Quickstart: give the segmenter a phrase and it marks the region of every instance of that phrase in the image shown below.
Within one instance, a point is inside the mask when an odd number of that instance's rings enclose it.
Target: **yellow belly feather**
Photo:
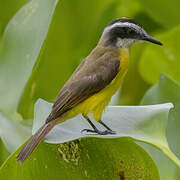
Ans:
[[[94,119],[97,121],[101,120],[101,118],[103,111],[110,101],[112,96],[113,96],[120,87],[124,78],[125,75],[128,69],[129,59],[129,54],[127,49],[120,49],[119,52],[120,67],[119,72],[113,81],[107,86],[104,89],[90,97],[67,112],[65,119],[69,119],[79,114],[84,114],[82,115],[88,116],[88,114],[92,112],[93,114]]]

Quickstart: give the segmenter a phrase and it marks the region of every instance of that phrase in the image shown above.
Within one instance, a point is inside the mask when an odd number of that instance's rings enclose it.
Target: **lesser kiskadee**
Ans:
[[[46,135],[55,125],[73,117],[79,114],[82,114],[92,127],[92,129],[84,129],[83,131],[100,134],[101,135],[112,134],[116,133],[110,129],[101,119],[102,112],[108,104],[110,102],[111,98],[120,87],[121,84],[128,69],[129,59],[129,47],[134,43],[140,41],[148,41],[162,46],[162,43],[149,36],[139,23],[134,20],[130,18],[120,18],[113,21],[106,26],[98,43],[96,47],[92,51],[82,62],[77,68],[69,79],[59,93],[53,106],[50,114],[47,118],[45,123],[31,138],[24,146],[21,150],[16,159],[21,162],[21,163],[25,161],[39,143],[43,140]],[[105,131],[98,130],[88,117],[88,113],[92,113],[95,120],[102,124],[106,129]]]

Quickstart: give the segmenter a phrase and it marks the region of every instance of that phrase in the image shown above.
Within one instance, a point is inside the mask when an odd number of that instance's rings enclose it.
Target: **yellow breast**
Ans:
[[[92,112],[93,114],[94,119],[97,121],[101,120],[101,116],[104,109],[109,103],[112,97],[120,87],[124,78],[125,75],[128,69],[129,59],[129,54],[128,49],[120,49],[119,52],[119,57],[120,63],[119,72],[116,76],[114,80],[107,86],[102,90],[96,94],[95,94],[87,99],[83,102],[78,105],[68,112],[66,118],[67,119],[71,118],[79,114],[83,114],[86,116],[90,113]]]

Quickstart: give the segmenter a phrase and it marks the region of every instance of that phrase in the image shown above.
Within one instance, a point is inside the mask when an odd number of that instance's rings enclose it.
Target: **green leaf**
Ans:
[[[10,1],[12,0],[7,0],[5,1],[1,0],[0,3],[0,37],[2,32],[3,32],[5,27],[14,14],[15,14],[20,7],[25,4],[26,1],[27,3],[27,0],[16,0]]]
[[[162,34],[157,37],[164,45],[163,47],[159,46],[156,46],[152,44],[149,44],[141,58],[139,68],[141,75],[144,79],[146,81],[151,84],[153,84],[157,82],[161,73],[163,73],[167,76],[176,81],[180,84],[180,70],[179,72],[180,66],[180,60],[179,62],[180,55],[179,51],[180,33],[180,26],[179,26],[169,31]]]
[[[159,1],[153,0],[145,0],[147,1],[141,0],[141,4],[146,11],[148,12],[151,17],[155,19],[155,21],[161,24],[165,27],[167,28],[171,28],[171,27],[176,25],[179,24],[180,20],[180,14],[178,13],[177,12],[178,8],[176,8],[180,6],[180,1],[178,0],[170,0],[172,1],[166,0],[157,0]]]
[[[10,154],[4,145],[3,141],[0,139],[0,167],[5,160],[6,158],[7,160],[7,158]]]
[[[152,144],[159,146],[167,146],[167,142],[165,137],[165,133],[166,121],[169,110],[172,108],[172,104],[168,103],[164,104],[149,106],[108,106],[102,117],[103,122],[109,125],[116,133],[115,135],[109,135],[101,136],[97,135],[97,137],[113,137],[111,138],[129,136],[135,139]],[[51,143],[55,142],[60,143],[65,142],[87,136],[89,135],[81,133],[81,130],[85,128],[85,129],[89,128],[89,124],[83,118],[80,114],[78,116],[59,124],[52,129],[50,133],[46,136],[46,140]],[[52,104],[41,99],[36,102],[35,108],[35,117],[33,127],[33,134],[38,130],[45,121],[51,109]],[[94,121],[95,125],[100,128],[102,128],[98,123]],[[88,116],[93,120],[92,115]],[[157,129],[152,126],[157,125]]]
[[[4,143],[4,144],[9,152],[12,152],[16,150],[31,134],[31,128],[27,126],[23,125],[18,122],[14,122],[13,120],[9,119],[6,117],[1,113],[0,114],[0,137]]]
[[[114,138],[127,136],[132,138],[135,140],[144,142],[150,144],[154,146],[160,150],[168,157],[178,166],[180,167],[180,161],[171,151],[168,144],[166,137],[166,131],[165,133],[167,122],[167,117],[169,110],[172,106],[171,104],[159,104],[161,105],[147,106],[109,106],[104,114],[102,118],[105,123],[113,129],[117,133],[114,135],[98,136],[96,137],[110,138]],[[62,123],[53,128],[50,133],[46,137],[46,141],[50,143],[59,143],[66,142],[83,137],[88,136],[88,134],[82,134],[81,131],[83,129],[88,129],[89,127],[87,123],[81,116],[77,116],[77,117]],[[43,124],[51,109],[52,104],[46,102],[40,99],[36,104],[35,109],[35,117],[33,129],[33,133]],[[94,122],[97,127],[102,128],[97,122]],[[118,120],[121,119],[121,121]]]
[[[103,121],[116,131],[117,135],[105,136],[97,136],[103,138],[112,138],[110,139],[101,139],[81,138],[80,143],[82,140],[82,145],[86,150],[86,152],[92,152],[89,156],[95,158],[95,161],[85,155],[80,156],[79,161],[75,158],[80,155],[74,154],[70,150],[74,149],[76,153],[78,145],[72,143],[56,145],[46,145],[46,147],[40,146],[32,155],[25,165],[21,166],[15,162],[15,157],[17,152],[14,154],[5,162],[0,171],[0,177],[8,179],[15,178],[19,178],[18,173],[23,174],[24,178],[31,177],[29,178],[43,176],[38,167],[38,171],[34,170],[34,163],[38,164],[35,166],[42,167],[43,173],[45,168],[50,167],[50,171],[57,169],[56,171],[64,173],[58,174],[54,177],[55,173],[51,173],[52,177],[55,178],[68,178],[70,172],[74,174],[71,175],[83,179],[86,174],[92,179],[95,176],[100,176],[99,173],[110,179],[120,173],[121,176],[125,175],[133,179],[137,179],[140,177],[151,177],[148,179],[159,179],[156,171],[152,171],[155,167],[150,168],[147,162],[152,162],[149,160],[146,162],[143,161],[147,158],[141,153],[135,153],[134,147],[131,148],[125,144],[121,144],[121,139],[117,140],[117,137],[131,137],[126,139],[125,143],[129,144],[129,140],[132,143],[132,139],[145,142],[151,144],[165,152],[178,166],[180,161],[169,151],[167,142],[165,136],[165,129],[168,112],[172,105],[170,104],[160,104],[162,105],[146,106],[109,106],[103,116]],[[67,121],[53,128],[46,138],[46,141],[53,143],[65,142],[82,137],[89,136],[81,133],[81,130],[85,128],[89,128],[87,122],[78,116],[73,119]],[[51,104],[39,99],[35,107],[35,116],[34,131],[43,123],[48,114],[51,109]],[[81,162],[82,161],[88,164],[89,162],[97,165],[93,169],[86,167],[84,163],[76,168],[74,168],[74,164],[77,164],[77,161]],[[127,158],[133,154],[133,157],[138,157],[139,154],[143,160],[137,160],[138,165]],[[60,166],[60,170],[58,165],[59,161],[57,155],[59,152],[64,160]],[[141,175],[135,172],[134,164],[138,167],[140,166]],[[127,166],[122,165],[124,170],[121,169],[122,166],[120,162],[123,160],[127,165]],[[84,168],[83,170],[88,172],[82,175],[82,168]],[[110,171],[109,169],[116,169],[118,172]],[[106,155],[108,154],[113,155],[113,158]],[[108,170],[102,166],[103,163]],[[95,169],[98,169],[97,175],[95,170]],[[62,149],[58,150],[59,145]],[[105,165],[107,161],[109,166]],[[125,159],[117,159],[122,157]],[[101,169],[97,167],[101,165]],[[149,168],[145,168],[147,164]],[[125,169],[131,167],[133,169]],[[46,175],[45,175],[45,177],[51,177]],[[132,149],[133,153],[129,150]],[[36,152],[40,152],[37,155]],[[106,158],[102,156],[108,156]],[[17,167],[19,171],[16,171]],[[104,152],[104,155],[101,153]],[[112,165],[109,163],[112,162]],[[111,174],[107,173],[111,172]],[[48,157],[50,158],[43,158]]]
[[[172,151],[176,154],[176,156],[180,158],[180,146],[179,142],[180,132],[180,123],[179,119],[180,115],[180,86],[168,78],[164,76],[161,76],[159,83],[154,86],[147,92],[142,101],[142,104],[146,105],[151,104],[163,103],[168,102],[170,101],[174,103],[175,108],[170,111],[166,132],[167,139],[170,147]],[[168,177],[172,176],[171,178],[176,180],[177,179],[178,180],[180,176],[180,169],[174,166],[159,152],[158,153],[152,149],[148,147],[146,149],[150,151],[153,157],[160,169],[160,173],[162,177],[168,176],[166,177],[168,178],[161,178],[164,180],[169,180]]]
[[[141,142],[137,142],[137,144],[141,145],[152,157],[158,167],[160,174],[160,179],[163,180],[171,180],[169,179],[175,180],[179,180],[180,178],[180,171],[179,167],[178,167],[173,163],[172,162],[168,157],[157,149],[152,146],[149,145]]]
[[[53,128],[51,132],[46,137],[46,141],[53,143],[68,142],[68,143],[57,145],[53,145],[39,146],[26,163],[22,166],[14,162],[18,151],[10,157],[7,162],[4,163],[0,172],[2,177],[7,179],[11,179],[13,174],[13,176],[18,178],[18,174],[22,171],[23,176],[35,177],[43,176],[40,172],[38,167],[38,171],[35,171],[32,164],[37,163],[36,166],[44,168],[50,167],[50,171],[55,169],[59,172],[63,171],[55,177],[53,175],[57,173],[51,173],[53,178],[68,178],[69,172],[73,173],[72,175],[83,179],[82,168],[84,168],[90,178],[91,179],[95,176],[99,176],[94,169],[87,167],[84,163],[76,168],[72,168],[77,162],[76,157],[80,155],[73,155],[73,152],[69,151],[75,148],[76,153],[79,146],[69,141],[83,137],[80,141],[82,141],[81,146],[85,148],[87,152],[93,152],[89,156],[97,157],[93,161],[90,157],[88,162],[86,155],[81,155],[78,161],[82,161],[88,163],[96,164],[95,169],[98,169],[97,173],[104,174],[111,180],[114,175],[114,171],[110,171],[109,169],[118,169],[118,172],[122,172],[127,175],[133,179],[137,178],[130,175],[136,175],[133,169],[125,170],[119,169],[116,167],[123,167],[118,163],[123,159],[108,159],[113,157],[106,154],[111,154],[115,157],[126,159],[127,167],[130,167],[128,156],[133,154],[128,149],[133,149],[132,151],[135,152],[134,157],[138,156],[135,151],[133,146],[132,148],[128,147],[127,149],[125,144],[120,144],[122,137],[129,137],[124,142],[128,144],[134,140],[144,142],[152,145],[161,150],[172,160],[179,166],[180,162],[176,157],[169,149],[166,139],[165,134],[166,121],[169,110],[172,106],[172,104],[159,104],[161,105],[145,106],[112,106],[108,107],[102,118],[104,122],[110,126],[116,133],[116,135],[106,136],[96,136],[100,138],[84,138],[89,134],[82,134],[81,130],[89,127],[87,122],[79,116],[60,124]],[[36,103],[35,110],[35,118],[33,131],[34,133],[45,120],[51,109],[51,104],[41,100]],[[142,168],[142,166],[148,162],[144,163],[140,160],[136,160],[137,164],[141,164],[141,176],[150,176],[151,180],[151,173],[155,173],[151,168],[144,171],[147,167]],[[61,146],[60,152],[64,161],[60,165],[60,169],[56,162],[59,163],[59,159],[56,159],[59,152],[57,147]],[[116,166],[106,166],[106,162],[112,162],[113,165],[118,165]],[[140,157],[144,160],[147,158],[140,152]],[[98,168],[98,164],[102,166],[103,163],[107,169],[103,168]],[[101,128],[97,122],[93,122],[100,128]],[[132,165],[134,170],[134,162],[130,164]],[[155,179],[159,179],[156,173]],[[116,137],[121,137],[118,141]],[[92,149],[93,147],[96,152],[96,154]],[[100,173],[99,169],[104,170]],[[120,156],[116,155],[120,152]],[[136,168],[140,166],[136,164]],[[15,171],[18,167],[19,171]],[[115,174],[117,177],[117,173],[115,170]],[[107,159],[102,156],[107,156]],[[109,171],[113,174],[108,174]],[[13,173],[6,173],[12,171]],[[103,150],[104,155],[102,153]],[[48,157],[50,158],[43,158]]]
[[[178,166],[180,166],[180,162],[178,158],[170,151],[166,138],[165,133],[166,123],[168,112],[172,105],[170,104],[160,104],[162,105],[146,106],[109,106],[104,114],[102,118],[104,122],[110,126],[117,133],[114,135],[98,136],[96,137],[110,138],[114,138],[128,136],[136,140],[145,142],[154,146],[159,149],[163,152]],[[65,142],[83,137],[88,136],[88,134],[82,134],[81,131],[83,129],[89,128],[87,122],[80,116],[79,116],[60,124],[53,128],[51,132],[46,136],[46,141],[52,143],[60,143]],[[48,103],[40,99],[35,106],[35,118],[33,130],[33,133],[43,124],[45,120],[51,109],[51,104]],[[94,122],[97,127],[102,128],[97,122]],[[121,121],[118,120],[121,119]]]
[[[17,108],[24,88],[32,71],[32,69],[35,63],[47,33],[50,22],[53,15],[54,10],[56,6],[57,0],[33,0],[28,3],[20,10],[18,12],[8,24],[4,33],[2,44],[3,47],[0,56],[0,100],[1,98],[0,107],[1,111],[5,114],[14,118],[14,114]]]
[[[129,138],[111,139],[83,138],[84,139],[73,141],[68,143],[60,144],[51,144],[41,143],[40,145],[28,160],[22,165],[18,162],[16,162],[16,156],[19,150],[12,155],[3,165],[0,170],[0,179],[13,180],[23,179],[27,180],[38,179],[48,180],[51,179],[55,180],[64,179],[69,179],[67,180],[76,179],[80,180],[89,179],[101,179],[105,180],[114,179],[131,179],[136,180],[143,179],[154,180],[158,180],[159,176],[158,172],[154,163],[148,154],[141,148],[133,142]]]
[[[171,101],[174,105],[176,107],[170,111],[168,124],[167,129],[167,136],[169,144],[172,149],[177,155],[180,159],[180,144],[177,142],[179,142],[180,130],[180,124],[179,120],[180,112],[180,86],[168,78],[164,76],[161,76],[159,83],[151,88],[146,94],[143,99],[142,102],[143,105],[152,104],[163,103]]]

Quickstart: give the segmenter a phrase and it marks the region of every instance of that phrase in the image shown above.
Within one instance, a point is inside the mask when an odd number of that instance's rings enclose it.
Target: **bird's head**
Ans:
[[[106,26],[102,35],[101,38],[100,42],[102,42],[108,45],[119,48],[128,48],[134,43],[140,41],[146,41],[160,45],[162,45],[162,43],[149,35],[147,33],[140,24],[135,21],[134,19],[128,18],[121,18],[114,20]]]

